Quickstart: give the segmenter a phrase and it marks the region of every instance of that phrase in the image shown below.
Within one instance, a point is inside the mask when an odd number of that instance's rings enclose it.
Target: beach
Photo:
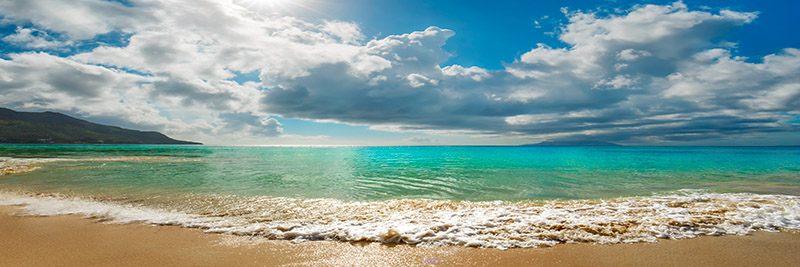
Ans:
[[[612,1],[414,1],[236,0],[80,0],[0,1],[0,224],[0,266],[739,266],[800,266],[800,35],[791,33],[800,1]]]
[[[253,147],[82,146],[1,145],[3,174],[0,180],[0,266],[277,266],[634,266],[759,266],[790,266],[800,261],[800,189],[796,164],[800,150],[783,148],[665,148],[651,147],[617,148],[402,147],[271,148]]]
[[[739,266],[800,266],[800,35],[792,33],[799,1],[703,1],[517,1],[152,0],[0,1],[0,233],[0,266]]]
[[[228,235],[204,233],[200,230],[171,226],[156,226],[140,224],[108,224],[74,215],[44,217],[38,216],[17,216],[20,207],[2,206],[0,213],[0,265],[7,266],[251,266],[259,265],[322,266],[566,266],[791,266],[800,261],[800,234],[793,232],[757,232],[747,235],[708,236],[677,240],[660,240],[654,243],[600,245],[583,243],[573,244],[561,244],[551,247],[501,250],[459,247],[417,247],[409,245],[386,245],[374,242],[362,243],[315,241],[297,243]]]

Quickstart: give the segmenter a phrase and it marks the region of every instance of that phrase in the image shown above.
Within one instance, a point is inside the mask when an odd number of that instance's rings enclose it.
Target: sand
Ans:
[[[324,241],[296,243],[288,241],[269,241],[264,239],[204,233],[200,230],[169,226],[156,226],[137,224],[106,224],[75,216],[38,217],[16,216],[18,207],[0,207],[0,266],[273,266],[278,265],[301,266],[536,266],[570,265],[579,266],[796,266],[800,261],[800,234],[785,232],[776,233],[758,232],[745,236],[704,237],[681,240],[663,240],[657,243],[604,245],[582,244],[564,244],[549,248],[514,249],[504,250],[457,247],[427,248],[402,245],[391,246],[374,243],[351,243]]]

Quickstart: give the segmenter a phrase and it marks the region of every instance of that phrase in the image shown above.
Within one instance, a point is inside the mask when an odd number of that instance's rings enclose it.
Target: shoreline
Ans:
[[[749,265],[790,266],[800,261],[800,232],[755,232],[748,235],[704,236],[690,239],[664,240],[654,243],[600,245],[583,243],[560,244],[553,247],[499,250],[461,247],[418,247],[407,245],[388,245],[377,243],[353,243],[329,241],[310,241],[299,243],[288,241],[205,233],[201,230],[171,226],[156,226],[141,224],[104,224],[74,214],[49,217],[16,216],[20,208],[12,206],[0,206],[0,266],[66,265],[95,266],[103,265],[126,266],[157,265],[198,266],[242,266],[265,265],[316,266],[386,266],[390,265],[425,266],[567,265],[619,266],[644,265],[737,265]]]

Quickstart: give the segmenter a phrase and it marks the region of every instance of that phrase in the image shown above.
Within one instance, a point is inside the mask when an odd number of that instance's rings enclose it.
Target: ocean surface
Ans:
[[[77,214],[103,221],[125,223],[133,222],[201,228],[205,231],[302,242],[311,240],[366,241],[434,246],[456,245],[495,248],[535,247],[574,242],[607,243],[653,242],[661,238],[689,238],[701,235],[745,234],[754,231],[800,230],[800,147],[487,147],[465,146],[379,147],[234,147],[135,145],[0,145],[0,205],[23,205],[25,214],[40,215]]]

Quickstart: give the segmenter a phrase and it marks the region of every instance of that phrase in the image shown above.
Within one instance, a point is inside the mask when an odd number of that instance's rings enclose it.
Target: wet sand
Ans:
[[[568,265],[579,266],[795,266],[800,260],[800,234],[784,232],[779,233],[759,232],[744,236],[703,237],[683,240],[662,240],[656,243],[605,245],[581,244],[564,244],[549,248],[516,249],[504,250],[457,247],[427,248],[399,245],[392,246],[373,243],[358,244],[326,241],[295,243],[288,241],[269,241],[263,239],[204,233],[200,230],[168,226],[156,226],[137,224],[105,224],[75,216],[40,217],[16,216],[18,208],[0,205],[0,266],[262,266],[286,265],[293,266],[539,266]]]

